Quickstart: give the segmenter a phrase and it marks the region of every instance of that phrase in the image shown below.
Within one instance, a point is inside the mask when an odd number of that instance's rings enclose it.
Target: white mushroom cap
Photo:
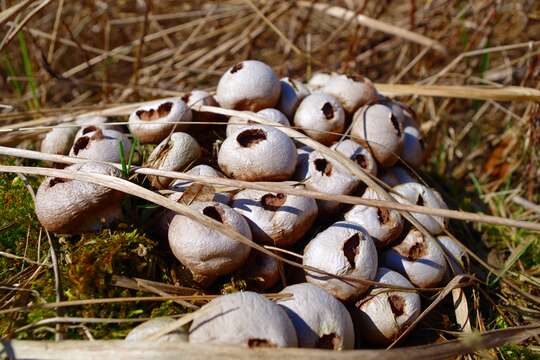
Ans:
[[[374,158],[368,148],[349,139],[345,139],[344,141],[338,142],[331,146],[331,149],[335,150],[341,153],[350,159],[358,163],[364,170],[373,175],[376,176],[378,167],[376,162]]]
[[[280,84],[278,79],[271,68],[266,64],[262,62],[254,60],[247,60],[236,64],[225,72],[220,79],[216,91],[216,99],[222,108],[241,110],[257,111],[266,108],[272,108],[277,104],[280,94]]]
[[[318,90],[323,87],[327,84],[331,77],[331,75],[326,73],[317,72],[312,75],[312,76],[308,82],[307,87],[310,91],[314,91]]]
[[[294,326],[283,309],[278,305],[259,294],[252,292],[238,292],[233,294],[219,296],[201,308],[201,315],[195,318],[190,329],[190,343],[230,345],[238,345],[248,347],[297,347],[297,338]]]
[[[133,328],[128,334],[125,339],[127,341],[140,341],[144,340],[150,336],[157,334],[160,330],[176,321],[175,319],[168,317],[157,317],[144,322]],[[177,329],[175,331],[162,336],[156,342],[188,342],[188,333],[183,329]]]
[[[311,227],[316,219],[318,210],[316,200],[312,198],[247,189],[239,192],[233,196],[232,207],[238,212],[248,219],[254,240],[260,243],[267,243],[282,247],[291,246],[304,236]]]
[[[138,138],[141,144],[158,143],[164,139],[173,131],[182,131],[187,128],[187,124],[174,124],[171,122],[190,122],[192,119],[192,114],[187,104],[180,99],[176,98],[169,98],[155,101],[137,108],[129,117],[129,128],[132,134]]]
[[[353,324],[350,314],[344,305],[326,291],[316,286],[309,283],[301,283],[286,287],[280,293],[293,294],[292,298],[278,300],[278,304],[284,308],[295,327],[298,338],[298,345],[302,348],[319,348],[337,350],[348,350],[354,348],[355,336]]]
[[[435,287],[440,283],[447,271],[447,263],[442,249],[435,242],[428,239],[417,229],[411,229],[401,243],[383,252],[381,256],[383,265],[404,275],[415,285],[422,288]]]
[[[235,277],[237,276],[243,279],[250,281],[250,285],[260,291],[269,289],[278,283],[280,279],[281,266],[279,261],[273,257],[257,251],[251,251],[251,252],[246,262]]]
[[[353,176],[338,162],[326,158],[321,154],[308,146],[298,149],[298,164],[294,175],[294,179],[303,183],[307,189],[332,194],[346,195],[352,193],[359,184],[359,180]],[[319,210],[319,214],[331,215],[339,209],[341,203],[333,201],[322,200],[318,202]]]
[[[267,108],[257,112],[256,114],[264,118],[278,123],[284,126],[290,127],[289,121],[283,113],[276,109],[271,108]],[[253,121],[233,116],[229,118],[228,124],[226,130],[226,137],[231,136],[235,131],[248,125],[256,125],[257,123]]]
[[[345,75],[332,74],[327,82],[318,90],[324,93],[331,95],[338,99],[345,110],[352,115],[358,108],[367,104],[376,99],[377,92],[374,85],[369,79],[359,76],[352,78]]]
[[[294,115],[298,106],[303,99],[311,93],[306,86],[300,81],[285,77],[280,80],[281,89],[281,93],[279,101],[276,107],[290,119],[294,119]]]
[[[377,251],[372,239],[362,227],[352,222],[341,221],[335,223],[320,233],[308,243],[304,250],[303,264],[322,270],[328,273],[357,279],[370,280],[375,277],[378,265]],[[369,285],[358,282],[354,283],[313,272],[307,271],[306,276],[307,281],[324,289],[339,299],[345,301],[356,299],[368,290]]]
[[[411,182],[417,183],[418,181],[407,169],[397,165],[384,169],[384,172],[381,177],[381,180],[389,186],[394,187],[398,185],[406,183]]]
[[[170,223],[168,237],[171,249],[176,258],[193,273],[196,281],[210,279],[235,271],[244,264],[250,252],[250,247],[224,235],[183,215],[176,215]],[[226,205],[215,202],[198,202],[191,204],[191,208],[230,227],[244,236],[251,240],[251,233],[248,223],[242,216]]]
[[[419,168],[422,164],[424,160],[425,156],[424,151],[424,143],[420,131],[417,127],[405,125],[404,130],[404,142],[400,157],[407,163],[416,168]]]
[[[451,278],[455,274],[461,274],[465,273],[468,269],[469,265],[469,259],[467,253],[463,249],[455,240],[450,237],[445,235],[442,235],[437,237],[438,242],[443,249],[447,255],[448,267],[448,274]]]
[[[193,108],[196,105],[219,106],[219,105],[215,99],[211,94],[206,91],[200,90],[192,90],[192,91],[183,96],[182,99],[192,111],[192,121],[197,122],[208,122],[215,121],[220,117],[217,115],[212,113],[195,111]]]
[[[121,161],[120,143],[122,143],[124,151],[124,158],[127,159],[129,155],[131,147],[131,142],[126,134],[114,130],[97,128],[93,126],[83,128],[88,132],[83,132],[81,137],[76,138],[70,151],[70,156],[92,160],[117,163]]]
[[[329,145],[338,139],[340,134],[344,131],[345,125],[345,113],[342,106],[337,99],[330,95],[321,93],[312,93],[303,99],[296,112],[294,118],[294,125],[301,128],[308,136],[326,145]]]
[[[393,187],[394,198],[399,202],[403,204],[413,204],[433,208],[446,209],[448,208],[446,204],[439,193],[435,190],[418,183],[412,182],[403,184]],[[447,222],[446,218],[438,216],[434,216],[426,214],[414,213],[410,214],[427,229],[431,234],[436,235],[442,233],[446,226]]]
[[[181,132],[176,132],[161,142],[151,153],[147,161],[150,167],[162,170],[177,171],[183,170],[188,166],[198,160],[201,156],[202,152],[200,147],[196,140],[189,134]],[[161,189],[167,188],[173,179],[165,177],[151,176],[149,177],[151,184],[154,188]]]
[[[383,249],[389,245],[401,235],[404,226],[404,222],[398,211],[390,209],[373,207],[362,205],[354,205],[344,216],[345,220],[359,224],[364,228],[373,239],[378,249]],[[361,198],[367,199],[382,200],[382,199],[373,188],[367,188]]]
[[[225,177],[221,172],[215,169],[208,165],[201,164],[192,168],[186,172],[186,174],[200,176],[221,178]],[[178,201],[181,197],[184,191],[186,191],[193,183],[192,181],[177,179],[172,182],[169,189],[176,192],[172,194],[168,197],[174,201]],[[215,192],[213,201],[218,202],[225,204],[228,204],[230,201],[231,195],[225,192]]]
[[[218,155],[218,163],[222,171],[228,176],[237,179],[249,181],[275,181],[288,180],[294,172],[297,160],[296,148],[293,141],[284,133],[277,129],[270,126],[258,125],[250,125],[235,131],[231,136],[227,137],[221,146]]]
[[[397,162],[399,154],[402,148],[404,139],[403,124],[394,116],[390,107],[380,104],[374,104],[372,105],[367,105],[359,109],[354,115],[351,133],[355,140],[362,143],[366,143],[379,163],[385,167],[391,166]]]
[[[387,345],[396,339],[419,315],[421,311],[421,302],[420,297],[416,292],[394,291],[387,291],[387,289],[376,287],[366,297],[355,304],[355,311],[353,311],[353,317],[357,328],[362,338],[378,345]],[[404,277],[398,273],[385,268],[379,268],[375,277],[375,281],[394,286],[413,288],[413,285]]]
[[[77,127],[65,127],[57,126],[47,133],[41,143],[40,151],[44,153],[62,155],[67,155],[72,145],[77,131]]]

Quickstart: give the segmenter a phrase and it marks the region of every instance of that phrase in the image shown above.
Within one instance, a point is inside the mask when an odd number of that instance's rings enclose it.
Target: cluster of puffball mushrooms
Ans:
[[[203,289],[220,278],[242,274],[257,278],[257,289],[219,296],[204,306],[189,328],[182,328],[161,337],[159,341],[178,341],[227,345],[320,348],[342,350],[364,345],[381,346],[391,344],[421,313],[421,297],[415,289],[441,286],[457,271],[463,271],[466,258],[460,246],[445,234],[445,218],[416,213],[411,214],[437,241],[412,226],[398,210],[360,205],[347,207],[339,202],[251,189],[234,190],[216,191],[210,201],[195,201],[189,205],[192,209],[221,223],[259,244],[303,252],[302,262],[308,269],[285,285],[287,267],[271,256],[260,252],[188,217],[163,209],[152,226],[169,245],[173,254]],[[257,182],[277,182],[297,188],[337,195],[358,195],[365,199],[383,199],[376,190],[366,186],[337,161],[291,138],[281,128],[293,126],[309,137],[352,160],[369,175],[385,183],[396,202],[445,209],[446,205],[438,192],[420,182],[409,169],[420,167],[424,158],[424,146],[414,112],[403,104],[380,95],[370,80],[359,76],[317,73],[306,83],[286,77],[280,80],[269,66],[259,61],[247,60],[234,65],[223,74],[214,93],[195,90],[181,98],[169,98],[145,104],[131,113],[127,126],[107,125],[107,118],[96,116],[79,118],[73,126],[58,126],[45,135],[41,147],[42,152],[65,155],[90,160],[65,169],[121,177],[120,169],[107,163],[118,163],[129,156],[135,137],[141,145],[156,145],[142,165],[167,171],[185,171],[189,174]],[[51,232],[65,234],[97,231],[122,219],[122,192],[82,181],[50,177],[44,180],[36,195],[36,213],[43,226]],[[240,117],[230,116],[216,157],[203,163],[203,154],[212,152],[199,144],[193,122],[227,121],[214,113],[196,111],[196,104],[253,112],[276,125],[262,125]],[[144,185],[158,191],[167,190],[170,200],[179,201],[194,182],[149,175]],[[157,318],[135,327],[125,339],[132,341],[146,338],[175,320],[171,318]],[[260,293],[271,289],[292,295],[272,301]],[[392,290],[369,285],[365,280],[400,288]]]

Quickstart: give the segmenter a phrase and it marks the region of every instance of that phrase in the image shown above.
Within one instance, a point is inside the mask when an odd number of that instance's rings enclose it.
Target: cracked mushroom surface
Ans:
[[[290,119],[293,119],[296,111],[300,103],[304,98],[310,94],[310,92],[306,86],[300,81],[287,77],[280,79],[281,91],[280,98],[276,107],[279,110],[284,114]]]
[[[127,341],[142,341],[151,336],[158,333],[164,327],[176,322],[176,320],[170,317],[158,317],[146,321],[133,328],[128,334],[125,339]],[[161,336],[156,342],[188,342],[188,334],[186,329],[182,328]]]
[[[295,327],[298,338],[298,346],[302,348],[317,348],[335,350],[348,350],[354,348],[355,338],[353,323],[350,315],[346,307],[339,301],[327,292],[319,287],[308,283],[301,283],[285,287],[280,293],[287,294],[293,294],[292,298],[278,300],[278,304],[284,308]]]
[[[297,161],[297,155],[294,143],[286,134],[270,126],[258,125],[251,125],[239,129],[225,139],[218,153],[218,163],[224,174],[231,178],[248,181],[280,181],[287,180],[293,175]]]
[[[318,211],[316,200],[311,198],[270,192],[247,189],[239,192],[234,195],[232,204],[231,206],[248,220],[254,240],[260,243],[271,244],[280,247],[287,247],[292,245],[305,235],[307,231],[311,228],[316,219]]]
[[[345,111],[352,114],[359,108],[375,100],[377,95],[377,92],[374,85],[368,78],[358,75],[351,77],[344,75],[336,74],[332,74],[328,80],[319,90],[319,91],[333,96],[339,100]]]
[[[271,108],[267,108],[257,112],[256,114],[266,119],[270,120],[287,127],[291,127],[289,121],[285,115],[280,111],[276,109]],[[255,125],[259,124],[253,121],[238,117],[231,116],[229,120],[226,129],[226,137],[230,136],[236,131],[248,125]]]
[[[195,318],[191,326],[189,339],[190,343],[242,346],[250,348],[261,347],[296,347],[298,343],[295,329],[291,321],[285,312],[280,306],[257,293],[246,291],[217,297],[201,308],[201,315]]]
[[[47,177],[38,188],[36,195],[35,209],[38,219],[45,229],[53,233],[74,234],[98,231],[108,226],[113,222],[122,218],[121,204],[124,194],[118,191],[92,183],[55,177]],[[121,177],[120,171],[116,168],[106,164],[91,162],[86,162],[69,166],[64,170]]]
[[[173,122],[188,122],[192,121],[192,114],[190,109],[185,102],[177,98],[171,98],[151,102],[138,108],[130,114],[128,126],[131,133],[138,138],[141,144],[155,144],[161,142],[173,131],[185,131],[189,124],[181,123],[174,124]]]
[[[69,154],[71,156],[97,161],[118,163],[121,161],[120,144],[121,142],[124,150],[123,158],[128,159],[131,148],[131,142],[125,134],[114,130],[97,128],[96,126],[88,126],[82,129],[81,136],[77,137],[74,142]]]
[[[411,229],[402,242],[388,249],[381,254],[381,259],[384,266],[400,273],[405,276],[415,285],[422,288],[435,287],[441,283],[447,271],[447,262],[443,251],[439,245],[425,237],[418,229]]]
[[[372,175],[376,176],[378,170],[377,163],[369,149],[360,144],[359,144],[354,141],[349,139],[345,139],[344,141],[338,142],[331,146],[331,149],[339,152],[350,159],[355,162],[363,169]]]
[[[304,250],[303,264],[322,270],[330,274],[349,277],[360,280],[372,280],[376,274],[378,263],[377,251],[372,239],[362,227],[352,222],[341,221],[335,223],[320,233],[308,243]],[[324,289],[340,300],[347,301],[353,300],[364,294],[370,286],[364,283],[347,281],[307,270],[306,275],[307,281]]]
[[[352,313],[353,317],[360,340],[367,340],[372,343],[378,345],[388,345],[393,341],[399,337],[402,333],[419,315],[421,311],[421,302],[420,297],[417,292],[394,291],[388,291],[381,287],[376,287],[363,299],[357,302]],[[386,284],[390,286],[396,286],[408,288],[413,288],[413,285],[404,277],[400,274],[387,268],[379,268],[375,277],[375,281]]]

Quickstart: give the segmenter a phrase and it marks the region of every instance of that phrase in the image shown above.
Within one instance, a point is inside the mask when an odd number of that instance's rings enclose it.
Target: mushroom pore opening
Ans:
[[[424,200],[421,194],[419,194],[416,202],[416,205],[423,206],[424,206]]]
[[[65,182],[69,181],[69,180],[61,178],[51,178],[49,182],[49,186],[50,188],[56,185],[57,184],[61,183],[65,183]]]
[[[250,338],[247,340],[247,344],[249,348],[262,347],[266,347],[273,348],[277,347],[276,344],[275,344],[270,341],[266,339],[254,338]]]
[[[188,93],[181,97],[181,100],[185,102],[186,104],[188,103],[191,96],[191,93]]]
[[[391,122],[397,133],[397,136],[400,137],[401,137],[401,130],[399,122],[396,117],[395,117],[393,113],[390,116],[390,118]]]
[[[276,211],[280,208],[279,207],[283,206],[286,201],[287,197],[285,194],[281,193],[277,193],[276,195],[269,193],[264,195],[261,199],[261,203],[264,209],[267,210],[272,211]]]
[[[160,104],[157,109],[144,110],[140,110],[136,112],[136,115],[142,120],[146,121],[150,121],[157,120],[168,115],[173,107],[173,103],[171,102],[166,102],[161,104]]]
[[[96,126],[92,125],[93,126],[88,126],[83,129],[82,132],[83,135],[87,134],[91,132],[97,131],[98,128]]]
[[[329,177],[332,173],[333,168],[330,162],[323,158],[315,159],[314,163],[316,170],[320,172],[324,175]]]
[[[334,116],[334,110],[332,105],[328,102],[325,102],[321,109],[326,119],[329,120],[333,118]]]
[[[356,154],[353,158],[352,160],[359,164],[362,168],[366,169],[368,165],[368,161],[365,155],[361,154]]]
[[[90,138],[87,136],[81,136],[83,137],[79,137],[75,142],[73,146],[73,151],[75,155],[78,155],[79,151],[86,148],[88,145],[90,141]]]
[[[388,297],[388,301],[391,308],[392,313],[397,317],[398,317],[404,314],[405,310],[405,300],[400,295],[394,294],[389,296]]]
[[[337,335],[334,333],[330,333],[328,334],[324,334],[321,336],[319,338],[316,345],[316,348],[333,350],[337,350],[340,348],[341,342],[341,337]]]
[[[355,258],[359,253],[359,247],[360,239],[359,234],[355,234],[346,240],[343,246],[343,251],[344,255],[347,259],[352,269],[355,269],[356,264],[355,263]]]
[[[384,208],[377,208],[377,215],[378,219],[381,224],[386,224],[390,219],[390,213],[388,209]]]
[[[223,223],[222,211],[216,207],[214,206],[208,206],[204,208],[202,212],[205,216],[209,217],[221,223]]]
[[[417,242],[417,243],[410,247],[408,252],[407,257],[409,261],[413,261],[417,260],[422,257],[426,254],[426,246],[424,242]]]
[[[237,135],[237,142],[243,147],[250,147],[257,144],[262,141],[267,140],[266,133],[261,129],[256,128],[254,129],[248,129],[243,131]]]
[[[237,72],[243,68],[243,63],[238,63],[236,64],[231,68],[230,73],[232,73],[232,74]]]

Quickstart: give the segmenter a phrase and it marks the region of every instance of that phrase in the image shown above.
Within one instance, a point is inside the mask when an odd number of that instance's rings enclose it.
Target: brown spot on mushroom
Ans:
[[[136,112],[136,115],[142,120],[147,121],[151,121],[159,119],[168,115],[170,112],[172,108],[173,104],[172,102],[166,102],[164,103],[159,105],[157,109],[156,110],[152,109],[148,110],[140,110]]]
[[[367,168],[368,164],[368,162],[366,158],[363,154],[357,154],[352,160],[359,164],[362,168]]]
[[[353,270],[355,267],[355,258],[357,254],[358,256],[359,250],[359,246],[360,238],[358,234],[355,234],[346,240],[343,246],[343,252]]]
[[[391,122],[397,133],[397,136],[400,137],[401,137],[401,128],[399,122],[396,117],[395,117],[393,113],[392,113],[390,117]]]
[[[191,96],[191,93],[188,93],[181,97],[181,100],[185,102],[186,103],[188,103]]]
[[[423,206],[424,204],[424,200],[421,194],[419,194],[416,202],[416,205]]]
[[[237,142],[243,147],[250,147],[264,140],[266,140],[266,134],[263,130],[259,129],[248,129],[241,132],[241,133],[237,135]]]
[[[49,187],[52,187],[56,185],[56,184],[63,183],[68,181],[70,181],[62,178],[51,178],[49,182]]]
[[[404,314],[405,308],[405,300],[399,295],[393,294],[388,297],[388,301],[390,305],[392,313],[397,317],[398,317]]]
[[[412,246],[410,247],[408,252],[407,257],[409,261],[414,261],[420,258],[425,255],[426,251],[426,247],[424,243],[422,242],[417,242]]]
[[[222,213],[221,209],[218,208],[214,206],[208,206],[204,208],[202,212],[205,216],[209,217],[221,223],[223,223]]]
[[[98,140],[103,139],[104,135],[102,130],[99,128],[97,128],[94,132],[94,133],[90,138],[90,140]]]
[[[243,68],[243,63],[238,63],[232,67],[230,71],[231,73],[235,73],[237,72]]]
[[[334,116],[334,110],[332,105],[328,102],[326,102],[321,109],[326,119],[329,120],[333,118]]]
[[[324,334],[320,336],[317,342],[316,347],[317,348],[323,349],[338,350],[341,344],[341,337],[337,336],[334,332],[329,334]]]
[[[378,208],[377,210],[377,214],[379,222],[382,224],[386,224],[390,219],[390,214],[388,209],[384,208]]]
[[[90,138],[87,136],[83,136],[79,138],[78,138],[74,144],[73,146],[73,150],[75,155],[78,155],[79,151],[86,148],[88,145],[90,141]]]
[[[321,159],[316,159],[314,162],[316,170],[322,173],[327,176],[330,176],[333,168],[330,162],[323,158],[319,158]]]
[[[247,340],[247,344],[249,348],[260,347],[264,347],[273,348],[277,347],[276,344],[273,343],[266,339],[250,338]]]
[[[97,131],[98,128],[96,126],[92,125],[93,126],[88,126],[83,129],[82,131],[82,135],[84,135],[91,132]]]
[[[286,201],[287,196],[286,195],[282,193],[278,193],[275,195],[268,193],[270,194],[266,194],[261,198],[261,202],[264,208],[265,209],[271,211],[275,211],[285,203]]]

